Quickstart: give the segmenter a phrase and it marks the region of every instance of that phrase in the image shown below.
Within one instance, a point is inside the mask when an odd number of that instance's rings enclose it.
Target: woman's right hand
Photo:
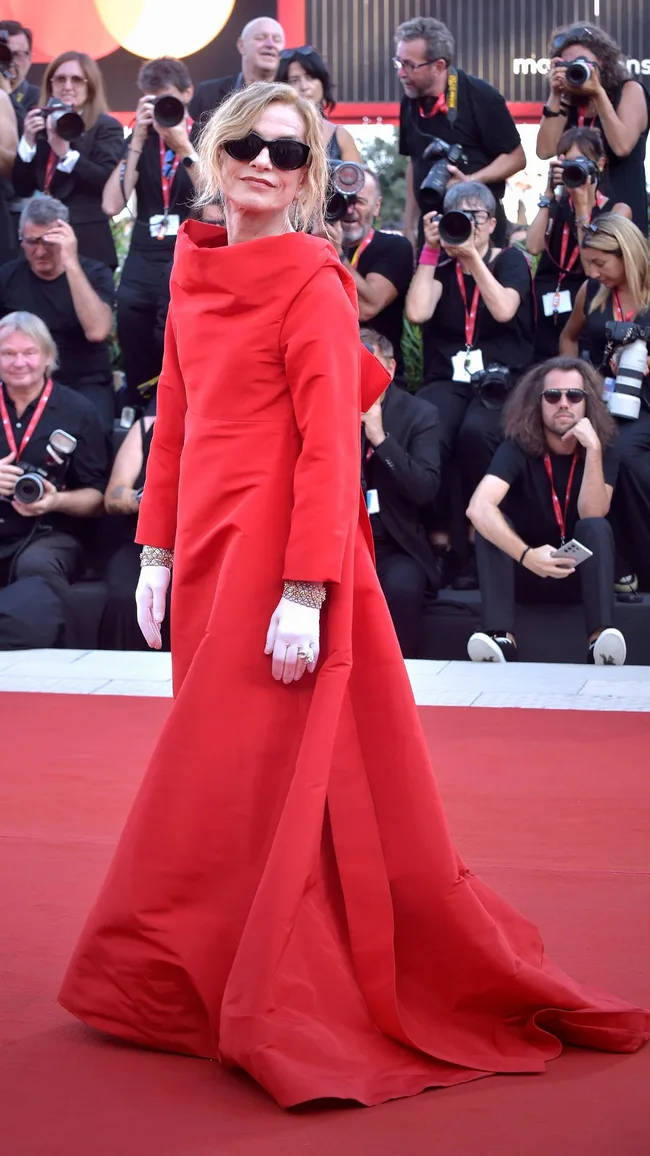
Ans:
[[[166,598],[171,576],[170,570],[167,566],[151,565],[142,567],[135,595],[138,625],[149,647],[158,650],[162,649],[161,627],[166,611]]]
[[[566,67],[566,62],[559,58],[554,58],[551,62],[551,69],[549,75],[549,95],[548,106],[555,111],[559,110],[562,95],[567,92],[567,86],[565,77]]]
[[[46,122],[39,109],[32,109],[26,116],[23,129],[23,135],[27,143],[30,147],[34,147],[36,143],[36,137],[38,133],[45,130],[46,126]]]
[[[432,249],[440,249],[440,244],[439,223],[440,215],[434,212],[428,212],[423,218],[424,233],[425,243]]]

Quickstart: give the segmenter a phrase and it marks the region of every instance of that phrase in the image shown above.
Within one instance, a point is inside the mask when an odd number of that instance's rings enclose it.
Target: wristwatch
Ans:
[[[539,208],[550,208],[553,203],[553,198],[546,195],[541,195],[537,203]]]
[[[194,151],[192,153],[182,158],[182,163],[184,167],[189,168],[199,161],[198,155]]]
[[[567,115],[567,112],[562,110],[556,111],[549,108],[548,106],[544,105],[542,109],[542,116],[545,118],[554,118]]]

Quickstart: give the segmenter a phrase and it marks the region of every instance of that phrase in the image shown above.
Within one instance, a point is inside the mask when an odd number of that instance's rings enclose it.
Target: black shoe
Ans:
[[[615,578],[614,588],[616,600],[623,603],[638,603],[642,602],[642,596],[638,592],[638,579],[635,573],[629,573]]]
[[[489,634],[482,632],[475,632],[468,641],[468,655],[473,662],[489,662],[504,663],[518,660],[517,646],[507,635]]]
[[[459,591],[468,591],[478,589],[478,576],[475,548],[472,546],[466,560],[459,573],[453,580],[451,584],[452,589]]]

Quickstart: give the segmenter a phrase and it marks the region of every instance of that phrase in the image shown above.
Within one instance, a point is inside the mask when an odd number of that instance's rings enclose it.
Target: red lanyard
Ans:
[[[585,112],[579,109],[577,117],[579,127],[585,127]],[[595,114],[587,126],[589,128],[594,128],[597,117]]]
[[[171,187],[180,161],[179,155],[175,155],[171,167],[171,171],[169,175],[165,175],[165,156],[167,152],[167,147],[161,137],[160,140],[160,156],[161,186],[164,212],[163,213],[165,219],[168,215],[170,202]]]
[[[418,105],[420,116],[428,119],[433,117],[439,113],[446,115],[449,111],[446,99],[446,95],[444,92],[439,94],[430,112],[426,113],[423,109],[421,104]]]
[[[566,521],[576,467],[578,459],[578,450],[574,454],[570,470],[567,486],[564,505],[564,510],[562,510],[558,496],[555,489],[551,459],[548,453],[544,455],[544,463],[551,487],[551,494],[555,519],[560,530],[561,538],[561,544],[564,544],[566,536]]]
[[[475,286],[471,307],[468,312],[467,297],[464,281],[464,277],[459,263],[457,261],[456,266],[456,274],[460,293],[463,301],[465,316],[465,334],[466,348],[468,351],[472,348],[476,326],[478,306],[480,297],[480,291],[478,285]]]
[[[374,236],[374,228],[371,228],[366,237],[360,242],[350,260],[350,265],[356,268],[359,263],[360,257],[371,242]]]
[[[637,313],[635,309],[630,310],[627,314],[624,315],[618,291],[614,288],[613,295],[613,307],[614,319],[617,321],[632,321]]]
[[[14,432],[7,409],[4,396],[4,389],[0,385],[0,414],[5,433],[6,440],[11,452],[15,453],[19,461],[32,436],[51,394],[53,386],[51,378],[43,390],[35,410],[24,434],[19,448],[17,448]]]

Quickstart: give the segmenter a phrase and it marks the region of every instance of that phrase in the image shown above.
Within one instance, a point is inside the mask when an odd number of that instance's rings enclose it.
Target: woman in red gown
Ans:
[[[354,286],[329,243],[291,227],[323,204],[325,169],[319,123],[311,107],[284,85],[253,85],[234,95],[213,116],[202,145],[201,174],[205,199],[222,190],[228,231],[190,221],[179,232],[157,419],[138,531],[145,564],[138,593],[140,619],[151,645],[156,645],[173,549],[172,645],[175,701],[121,839],[112,867],[69,966],[60,997],[63,1005],[91,1026],[145,1046],[214,1059],[246,1070],[285,1107],[324,1096],[369,1104],[495,1073],[540,1072],[565,1043],[623,1052],[636,1050],[650,1036],[650,1015],[612,996],[578,986],[545,956],[538,930],[463,866],[452,846],[399,647],[374,570],[367,517],[360,501],[360,414],[385,387],[383,369],[360,347]]]

